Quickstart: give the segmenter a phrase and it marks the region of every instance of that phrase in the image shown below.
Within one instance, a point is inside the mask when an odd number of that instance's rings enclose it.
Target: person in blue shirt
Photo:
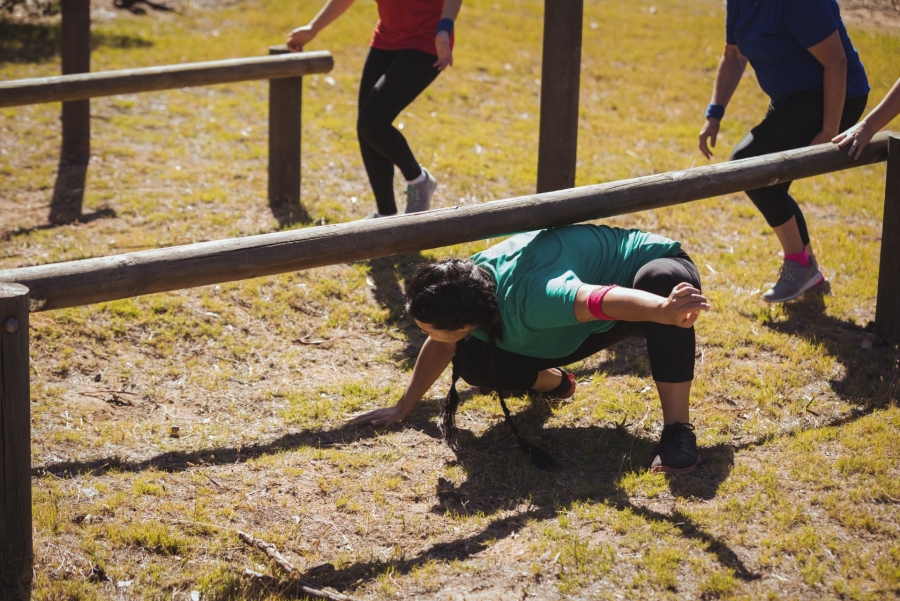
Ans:
[[[706,122],[699,133],[699,149],[707,158],[711,158],[725,108],[740,82],[748,61],[753,68],[760,86],[771,99],[765,118],[739,142],[730,158],[734,160],[829,142],[839,133],[855,124],[864,111],[870,89],[864,68],[843,24],[836,0],[726,0],[726,44],[717,69],[712,98],[706,113]],[[766,302],[785,302],[826,281],[814,255],[803,213],[789,191],[791,182],[746,192],[774,230],[784,250],[784,262],[776,284],[762,296]]]

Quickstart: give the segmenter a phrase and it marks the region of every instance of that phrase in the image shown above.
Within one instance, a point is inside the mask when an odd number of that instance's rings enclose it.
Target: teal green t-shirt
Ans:
[[[547,358],[563,357],[573,352],[592,334],[610,330],[616,321],[594,321],[580,323],[575,319],[574,308],[576,293],[582,284],[632,286],[637,271],[652,260],[677,254],[682,246],[679,242],[641,231],[584,224],[518,234],[470,258],[475,264],[490,271],[497,283],[497,296],[502,326],[502,337],[495,340],[499,348],[530,357]],[[485,331],[478,329],[471,334],[482,341],[489,340]]]

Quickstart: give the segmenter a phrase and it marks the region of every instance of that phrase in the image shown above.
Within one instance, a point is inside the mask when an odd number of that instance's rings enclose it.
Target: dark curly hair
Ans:
[[[450,331],[458,330],[468,326],[476,326],[486,332],[492,352],[490,358],[496,382],[498,382],[494,354],[497,337],[502,337],[502,327],[496,293],[496,283],[491,273],[467,260],[448,259],[435,263],[423,265],[406,286],[406,310],[414,318],[439,330]],[[441,403],[439,423],[443,439],[453,450],[458,450],[455,422],[459,401],[456,385],[459,378],[458,360],[464,341],[457,342],[452,364],[452,383],[448,393]],[[545,452],[520,437],[499,386],[495,386],[506,421],[522,447],[536,466],[549,469],[556,466],[556,462]]]

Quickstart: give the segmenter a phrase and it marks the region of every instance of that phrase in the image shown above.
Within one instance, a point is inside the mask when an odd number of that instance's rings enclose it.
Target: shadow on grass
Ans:
[[[459,487],[441,478],[437,484],[437,502],[431,511],[437,514],[453,513],[499,515],[528,502],[529,508],[524,514],[494,519],[477,535],[434,545],[412,557],[383,562],[357,562],[325,576],[324,585],[346,588],[359,581],[391,571],[405,573],[432,560],[459,560],[469,558],[496,542],[522,529],[529,520],[553,520],[580,502],[601,503],[617,511],[627,511],[650,522],[671,524],[686,537],[702,542],[720,563],[745,580],[758,578],[726,544],[706,532],[688,516],[676,511],[670,514],[634,504],[620,482],[622,477],[644,471],[649,465],[655,441],[625,428],[608,426],[542,428],[552,414],[553,406],[542,398],[533,398],[529,406],[514,417],[523,436],[550,451],[562,466],[552,473],[533,468],[519,449],[504,422],[499,421],[479,437],[462,428],[459,435],[460,449],[455,460],[469,476]],[[128,462],[116,457],[84,462],[57,463],[33,470],[36,477],[48,472],[63,477],[110,471],[140,471],[152,468],[167,471],[180,471],[196,466],[240,463],[256,457],[307,447],[335,447],[383,434],[385,429],[416,428],[437,440],[440,435],[431,417],[438,411],[436,401],[425,401],[405,424],[378,429],[345,425],[333,430],[296,432],[262,445],[165,453],[141,462]],[[704,465],[692,475],[669,478],[670,491],[677,497],[712,498],[733,467],[735,448],[725,445],[703,448]],[[473,391],[464,391],[462,396],[471,397]]]
[[[70,224],[75,222],[86,223],[105,218],[113,218],[117,216],[115,210],[108,208],[102,208],[93,213],[87,214],[82,213],[84,193],[88,167],[88,160],[71,162],[60,159],[53,194],[49,208],[48,223],[28,228],[18,228],[12,231],[3,233],[1,239],[5,241],[36,231],[51,229],[60,225]]]
[[[843,398],[863,405],[867,411],[898,402],[897,387],[892,385],[898,352],[889,345],[873,341],[874,325],[871,321],[864,327],[850,321],[837,318],[826,313],[825,300],[821,294],[808,294],[794,302],[783,304],[777,311],[782,311],[788,318],[784,321],[764,321],[763,325],[780,333],[802,337],[812,344],[819,345],[843,367],[841,378],[828,381],[832,390]]]
[[[61,26],[59,22],[43,23],[16,22],[0,18],[0,63],[39,63],[51,60],[59,55],[61,43]],[[93,32],[91,38],[91,49],[103,47],[118,49],[148,48],[153,46],[153,42],[140,37]]]
[[[405,311],[403,282],[407,281],[413,277],[419,265],[429,261],[419,252],[414,252],[364,261],[369,269],[369,276],[373,283],[373,294],[377,303],[388,311],[388,316],[384,323],[387,328],[394,327],[404,331],[406,339],[405,347],[395,355],[395,359],[402,362],[402,369],[411,369],[426,338]]]
[[[314,220],[302,204],[294,202],[273,202],[270,198],[269,207],[273,216],[277,221],[279,225],[279,230],[289,229],[296,225],[308,225],[312,224]]]

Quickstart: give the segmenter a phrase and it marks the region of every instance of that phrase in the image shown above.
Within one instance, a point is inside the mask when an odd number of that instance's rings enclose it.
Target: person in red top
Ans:
[[[377,212],[369,213],[368,218],[397,214],[397,208],[393,189],[394,165],[398,167],[407,182],[406,197],[406,213],[428,210],[437,184],[432,174],[417,161],[405,138],[393,124],[394,119],[452,63],[453,25],[463,0],[377,0],[379,14],[360,82],[357,130],[363,160],[377,203]],[[294,52],[301,51],[316,35],[347,10],[355,0],[327,0],[326,4],[308,24],[292,30],[287,39],[287,48]]]

